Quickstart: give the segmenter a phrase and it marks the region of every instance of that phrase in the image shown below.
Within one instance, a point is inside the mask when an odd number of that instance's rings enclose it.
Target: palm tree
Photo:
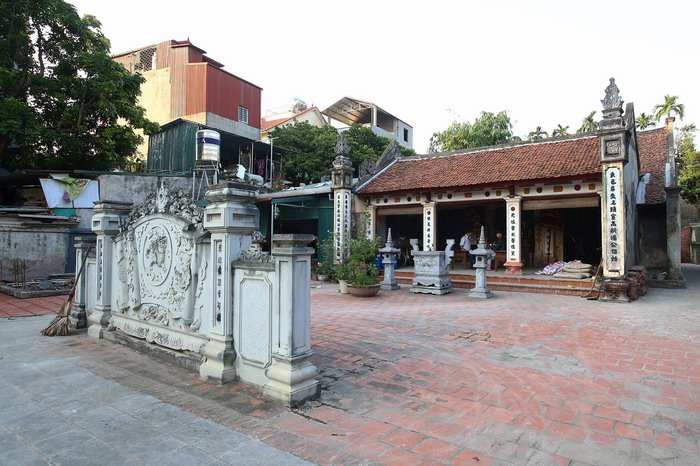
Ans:
[[[577,133],[585,133],[594,132],[598,130],[598,123],[594,118],[596,111],[592,111],[589,115],[584,118],[582,122],[582,126],[577,130]]]
[[[642,130],[652,127],[656,126],[656,121],[653,115],[649,115],[642,112],[637,116],[635,120],[637,129]]]
[[[684,116],[684,105],[679,103],[678,102],[679,96],[664,95],[664,104],[659,104],[654,107],[656,121],[660,121],[665,114],[669,118],[671,117],[671,113],[676,113],[681,121]]]
[[[559,124],[558,123],[557,128],[553,129],[552,133],[552,137],[559,137],[568,135],[569,126],[563,126]]]
[[[548,137],[548,133],[546,131],[542,130],[542,126],[537,126],[536,129],[528,134],[528,139],[532,141],[537,140],[539,140]]]

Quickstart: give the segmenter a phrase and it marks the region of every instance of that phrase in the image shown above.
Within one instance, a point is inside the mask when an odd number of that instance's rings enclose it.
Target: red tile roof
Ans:
[[[601,171],[599,159],[599,141],[596,135],[584,135],[538,142],[470,149],[450,153],[411,157],[400,159],[358,191],[363,194],[453,188],[463,188],[484,185],[505,184],[528,180],[538,180],[593,175],[598,175]]]
[[[651,178],[646,187],[645,198],[645,204],[656,204],[665,202],[665,165],[668,155],[668,142],[669,130],[665,127],[657,129],[638,132],[637,136],[638,150],[640,154],[640,177],[647,173],[651,173]]]
[[[390,193],[456,189],[492,185],[520,184],[524,181],[539,181],[592,176],[599,177],[601,172],[599,139],[597,135],[587,134],[536,142],[471,149],[447,153],[401,158],[357,191],[361,194]],[[664,179],[667,129],[661,129],[636,133],[641,166],[640,175],[649,172],[653,174],[647,188],[646,203],[665,202]]]

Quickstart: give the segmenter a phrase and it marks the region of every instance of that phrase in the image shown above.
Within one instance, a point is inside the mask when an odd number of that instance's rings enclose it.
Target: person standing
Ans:
[[[473,265],[473,257],[470,253],[472,241],[471,237],[474,231],[470,228],[467,228],[464,235],[460,241],[460,248],[466,252],[468,267],[470,269]]]

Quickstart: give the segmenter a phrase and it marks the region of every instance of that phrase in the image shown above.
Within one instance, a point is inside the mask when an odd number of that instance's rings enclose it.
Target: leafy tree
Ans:
[[[295,184],[317,182],[322,178],[329,176],[335,156],[334,149],[338,136],[337,130],[331,126],[317,127],[307,122],[298,122],[292,125],[285,125],[272,130],[270,136],[275,138],[275,144],[295,152],[295,154],[284,156],[282,162],[282,171],[285,178]],[[360,125],[353,125],[344,133],[351,149],[350,156],[352,164],[356,169],[366,159],[376,161],[390,143],[390,139],[376,135],[370,128]],[[413,150],[399,146],[403,155],[416,155]]]
[[[528,134],[528,140],[532,141],[539,140],[545,138],[549,136],[547,132],[543,130],[541,126],[537,126],[536,129]]]
[[[656,121],[660,121],[663,116],[665,115],[670,118],[672,113],[676,113],[681,121],[684,116],[684,105],[679,103],[678,102],[679,96],[664,95],[664,104],[659,104],[654,107]]]
[[[270,132],[270,137],[275,138],[275,145],[294,151],[295,154],[285,155],[282,159],[282,171],[284,178],[295,184],[317,182],[323,177],[329,175],[333,160],[335,156],[334,149],[338,136],[337,130],[330,126],[317,127],[305,121],[301,121],[291,125],[278,126]]]
[[[593,111],[585,117],[582,121],[581,127],[577,131],[577,133],[585,133],[594,132],[598,130],[598,122],[594,119],[596,111]]]
[[[146,119],[144,109],[136,104],[143,78],[139,75],[133,75],[109,57],[110,44],[100,31],[100,23],[89,14],[81,18],[74,7],[62,0],[17,0],[12,2],[0,1],[0,137],[0,167],[11,169],[25,168],[102,169],[126,162],[143,138],[134,133],[134,128],[144,129],[148,135],[159,128]]]
[[[559,123],[556,128],[552,130],[552,137],[560,137],[565,136],[569,134],[568,129],[569,131],[569,126],[563,126]]]
[[[642,130],[652,127],[656,126],[656,120],[654,116],[646,114],[643,112],[637,116],[635,120],[637,129]]]
[[[476,118],[473,123],[467,122],[462,123],[455,121],[445,130],[434,133],[430,140],[429,153],[488,146],[510,142],[513,136],[511,119],[504,110],[496,114],[482,111],[480,117]]]
[[[679,184],[682,189],[682,195],[685,199],[694,204],[700,204],[700,152],[696,150],[694,143],[694,137],[698,128],[693,124],[683,126],[679,130],[679,136],[677,140],[677,148],[680,159],[679,174]]]

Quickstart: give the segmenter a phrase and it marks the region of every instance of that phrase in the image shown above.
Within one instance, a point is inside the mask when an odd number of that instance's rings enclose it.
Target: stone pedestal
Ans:
[[[605,278],[603,284],[599,300],[601,301],[621,303],[626,303],[630,301],[630,299],[627,294],[629,283],[624,277],[620,278]]]
[[[317,397],[320,392],[320,384],[315,378],[318,369],[309,361],[312,355],[310,333],[310,306],[311,302],[310,283],[311,257],[313,249],[307,246],[314,239],[313,235],[274,235],[272,253],[275,260],[278,273],[278,306],[274,310],[272,335],[273,339],[272,356],[272,364],[266,369],[265,373],[269,380],[263,387],[263,396],[281,402],[288,406],[298,405],[311,398]]]
[[[383,256],[382,262],[384,266],[384,278],[380,285],[380,289],[385,290],[395,290],[400,289],[400,287],[394,276],[394,263],[400,250],[392,246],[392,242],[391,229],[388,229],[386,244],[384,248],[379,249],[379,251]]]
[[[87,262],[80,276],[76,278],[74,302],[71,311],[71,319],[75,328],[86,328],[88,325],[86,309],[87,301],[88,275]],[[76,274],[80,272],[80,269],[86,257],[95,257],[94,251],[96,240],[96,236],[75,236],[76,262]]]
[[[97,338],[102,338],[104,331],[108,326],[111,315],[111,299],[114,237],[119,234],[121,225],[125,222],[126,218],[132,207],[131,203],[104,200],[95,203],[92,225],[92,230],[97,234],[95,247],[96,263],[96,281],[95,285],[96,301],[95,309],[88,318],[88,335]]]
[[[234,366],[236,355],[233,345],[233,339],[231,335],[219,335],[213,333],[209,335],[209,341],[202,350],[203,358],[199,369],[201,377],[208,381],[220,384],[224,384],[234,381],[236,377],[236,372]]]
[[[414,293],[424,293],[440,295],[450,293],[452,290],[451,281],[449,277],[449,266],[448,259],[444,251],[412,251],[415,268],[415,274],[410,291]]]

